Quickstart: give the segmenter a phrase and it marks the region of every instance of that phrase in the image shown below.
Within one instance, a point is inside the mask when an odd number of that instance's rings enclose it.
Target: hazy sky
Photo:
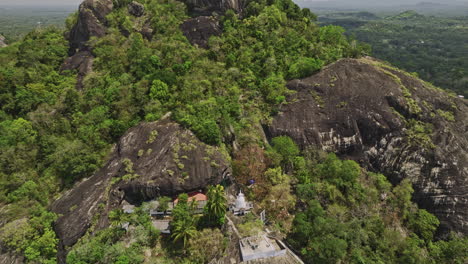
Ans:
[[[25,5],[36,6],[55,5],[78,5],[84,0],[0,0],[0,6],[3,5]]]

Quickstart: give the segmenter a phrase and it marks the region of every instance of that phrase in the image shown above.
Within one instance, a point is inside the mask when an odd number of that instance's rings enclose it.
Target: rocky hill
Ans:
[[[329,66],[319,73],[307,78],[288,82],[286,87],[294,92],[280,108],[280,112],[266,130],[267,137],[271,138],[282,135],[290,136],[302,149],[317,147],[357,161],[370,170],[385,173],[395,185],[406,177],[412,180],[416,190],[414,200],[422,207],[436,214],[441,221],[440,234],[446,235],[451,231],[467,233],[467,175],[468,151],[466,102],[452,97],[428,84],[371,58],[356,60],[345,59]],[[185,191],[200,189],[210,184],[217,183],[230,172],[229,163],[214,149],[210,150],[214,156],[208,162],[201,159],[204,151],[197,139],[174,123],[163,121],[153,124],[141,125],[130,130],[121,139],[107,165],[92,177],[76,186],[53,205],[53,211],[63,215],[57,222],[56,229],[61,242],[61,248],[72,246],[87,230],[99,203],[107,204],[99,222],[100,228],[106,227],[106,214],[124,200],[136,203],[163,195],[172,195]],[[78,69],[78,83],[92,70],[93,51],[87,46],[90,37],[103,37],[108,30],[106,17],[114,8],[111,0],[87,0],[81,4],[77,22],[70,33],[70,51],[73,56],[66,60],[61,69]],[[222,34],[217,15],[233,8],[238,13],[242,12],[242,3],[235,1],[188,1],[187,5],[192,17],[184,21],[180,28],[191,44],[208,49],[208,38]],[[127,7],[130,14],[145,25],[141,32],[147,39],[153,38],[144,7],[133,1]],[[134,175],[131,180],[112,185],[111,180],[126,175]],[[152,131],[157,131],[155,144],[144,140],[151,136]],[[184,156],[196,158],[189,161]],[[129,166],[132,172],[128,172],[125,166]],[[76,212],[68,210],[75,207]]]
[[[336,152],[343,157],[354,159],[370,170],[384,173],[395,184],[406,178],[413,182],[415,190],[414,200],[422,207],[435,214],[441,221],[440,232],[445,234],[455,231],[467,234],[468,204],[467,190],[468,168],[468,106],[466,100],[456,98],[410,75],[371,58],[357,60],[345,59],[329,66],[317,74],[307,78],[290,81],[286,86],[295,92],[282,107],[267,130],[269,136],[289,135],[302,148],[317,147],[326,151]]]
[[[251,214],[236,218],[234,224],[244,238],[266,232],[278,239],[286,239],[307,263],[419,263],[429,259],[441,263],[465,258],[467,223],[468,106],[466,102],[387,64],[366,56],[366,48],[346,38],[341,28],[332,26],[320,27],[314,23],[315,15],[287,0],[274,1],[162,0],[84,0],[76,15],[69,17],[67,33],[53,28],[32,32],[14,49],[1,54],[6,67],[0,71],[0,261],[4,263],[25,262],[38,263],[194,263],[234,262],[228,250],[240,261],[237,240],[232,238],[232,231],[225,221],[228,202],[240,189],[254,206]],[[180,206],[174,207],[169,228],[174,236],[160,234],[145,202],[157,199],[170,200],[180,194]],[[186,192],[207,191],[209,205],[200,213],[184,202]],[[256,215],[264,210],[267,216],[268,231]],[[126,203],[136,206],[134,213],[123,213]]]

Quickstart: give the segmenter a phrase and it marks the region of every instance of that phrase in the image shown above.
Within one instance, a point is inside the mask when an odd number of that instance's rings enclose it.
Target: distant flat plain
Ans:
[[[76,11],[78,6],[74,5],[62,6],[5,6],[0,4],[0,34],[5,36],[9,42],[16,41],[32,30],[38,27],[44,27],[51,26],[64,27],[66,18],[72,13]]]

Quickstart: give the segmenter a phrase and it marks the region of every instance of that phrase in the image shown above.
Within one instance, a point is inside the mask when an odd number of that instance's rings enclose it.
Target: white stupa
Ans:
[[[240,190],[235,201],[230,200],[232,201],[231,202],[229,206],[229,211],[230,211],[235,215],[243,215],[246,213],[251,212],[249,211],[253,208],[253,204],[252,203],[247,201],[243,192]]]
[[[245,195],[240,191],[235,202],[235,209],[240,210],[245,209],[243,210],[247,209],[247,204],[245,199]]]

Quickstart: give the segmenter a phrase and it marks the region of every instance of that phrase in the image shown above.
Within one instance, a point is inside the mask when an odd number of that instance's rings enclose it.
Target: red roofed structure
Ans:
[[[197,201],[198,203],[203,202],[209,201],[206,195],[200,192],[190,192],[192,193],[188,193],[188,202]],[[175,206],[178,202],[178,198],[174,200],[174,204]]]

